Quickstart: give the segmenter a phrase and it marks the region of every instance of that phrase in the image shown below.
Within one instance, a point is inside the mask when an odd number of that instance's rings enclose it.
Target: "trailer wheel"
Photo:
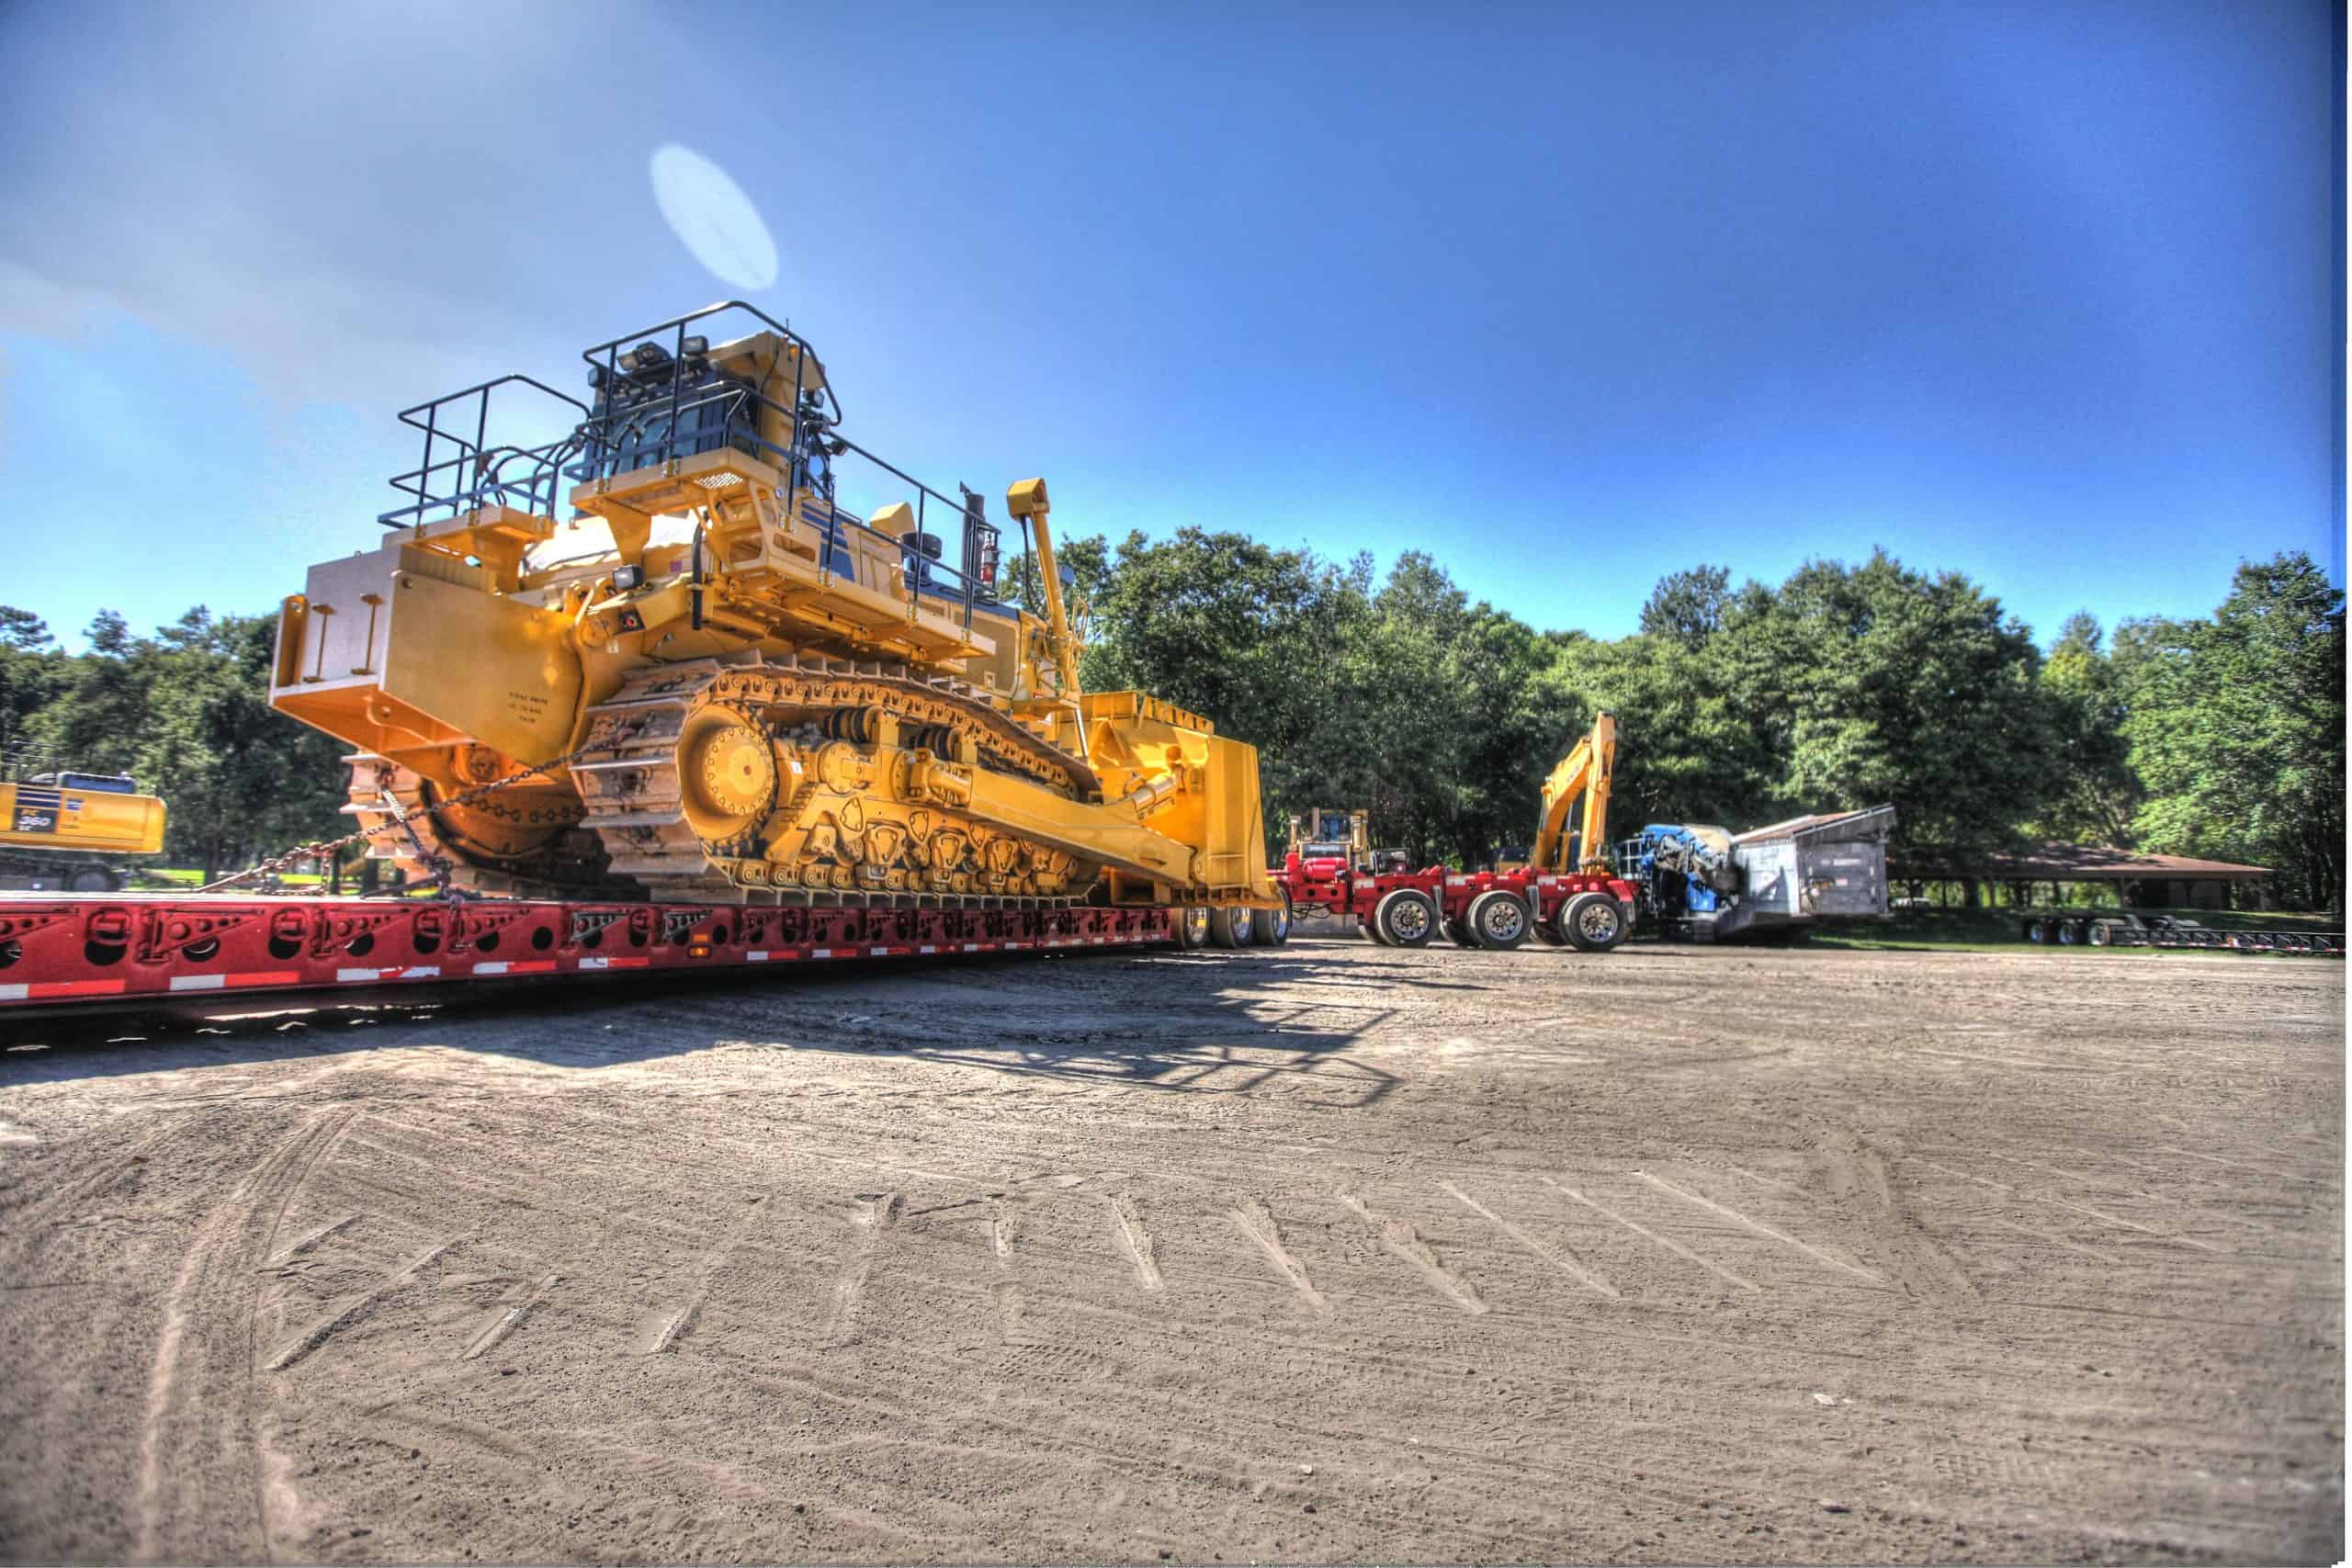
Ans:
[[[1211,911],[1209,924],[1211,939],[1218,948],[1238,949],[1252,945],[1255,912],[1247,907],[1217,907]]]
[[[121,885],[114,872],[105,867],[85,867],[73,872],[67,881],[67,890],[83,893],[111,893],[119,890]]]
[[[2089,944],[2095,946],[2109,946],[2113,938],[2113,929],[2108,922],[2098,921],[2091,924],[2086,931],[2086,939]]]
[[[2057,923],[2055,931],[2056,941],[2061,945],[2076,945],[2080,939],[2080,928],[2075,921],[2062,921]]]
[[[1581,894],[1572,898],[1562,911],[1561,921],[1570,942],[1581,952],[1609,952],[1623,942],[1629,928],[1623,908],[1611,895],[1596,891]]]
[[[2026,922],[2023,934],[2028,942],[2038,944],[2047,943],[2052,938],[2049,922],[2034,920]]]
[[[1529,934],[1530,919],[1526,905],[1512,893],[1492,888],[1473,900],[1464,918],[1471,936],[1478,946],[1494,951],[1510,951],[1521,945]]]
[[[1206,946],[1210,939],[1211,911],[1204,906],[1186,906],[1177,910],[1173,922],[1179,947],[1186,951],[1197,950]]]
[[[1442,922],[1442,928],[1446,935],[1459,946],[1467,949],[1475,949],[1480,945],[1464,917],[1447,917]]]
[[[1374,929],[1388,946],[1419,947],[1426,945],[1436,932],[1439,923],[1436,906],[1427,896],[1413,888],[1396,888],[1385,895],[1376,905],[1373,919]]]
[[[1253,921],[1252,935],[1254,942],[1261,946],[1279,946],[1286,943],[1290,932],[1292,915],[1288,897],[1285,892],[1283,908],[1257,911]]]
[[[1568,945],[1569,940],[1565,931],[1562,918],[1566,910],[1564,905],[1547,919],[1539,915],[1531,921],[1531,931],[1534,937],[1544,945],[1556,948]]]

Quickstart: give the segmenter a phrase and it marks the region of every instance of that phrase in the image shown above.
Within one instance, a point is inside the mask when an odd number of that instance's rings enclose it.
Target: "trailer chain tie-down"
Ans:
[[[413,843],[417,841],[411,823],[415,814],[464,807],[510,787],[569,766],[597,748],[593,742],[517,773],[413,811],[384,802],[391,810],[390,819],[330,840],[302,844],[244,870],[207,884],[194,890],[201,896],[257,877],[271,874],[306,859],[330,859],[354,844],[397,831],[408,833]],[[448,867],[441,856],[428,856],[444,897],[455,897],[448,882]]]

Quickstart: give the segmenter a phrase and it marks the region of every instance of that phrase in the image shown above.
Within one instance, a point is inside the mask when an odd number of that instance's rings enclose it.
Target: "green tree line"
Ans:
[[[1742,828],[1804,811],[1894,804],[1899,846],[1985,852],[2054,838],[2270,865],[2285,904],[2340,909],[2345,888],[2345,599],[2301,553],[2242,565],[2211,617],[2129,620],[2109,631],[2077,615],[2049,646],[1963,574],[1918,572],[1881,551],[1864,563],[1811,562],[1774,586],[1703,565],[1660,579],[1632,636],[1613,640],[1536,628],[1463,592],[1433,558],[1413,551],[1381,576],[1367,555],[1344,562],[1190,527],[1164,539],[1086,537],[1067,542],[1089,689],[1142,688],[1201,713],[1259,748],[1270,825],[1316,806],[1369,809],[1376,840],[1426,859],[1475,864],[1532,836],[1537,783],[1603,708],[1620,720],[1615,822],[1710,821]],[[273,619],[195,612],[145,637],[102,613],[80,654],[66,654],[36,615],[0,606],[0,752],[19,773],[40,765],[130,772],[169,803],[167,854],[215,874],[341,829],[342,748],[266,706]],[[1030,575],[1016,558],[1005,576],[1016,592]]]
[[[86,652],[65,654],[39,615],[0,605],[0,757],[13,777],[55,769],[130,773],[166,802],[166,859],[200,868],[211,878],[300,843],[337,836],[348,829],[336,812],[345,798],[344,748],[330,738],[277,714],[266,705],[277,617],[214,615],[200,606],[150,637],[133,636],[121,615],[103,611],[88,628]]]
[[[1135,685],[1192,708],[1259,746],[1270,823],[1316,806],[1369,809],[1375,839],[1426,859],[1476,863],[1532,836],[1537,783],[1602,709],[1620,720],[1614,822],[1705,821],[1744,828],[1799,813],[1894,804],[1898,847],[1987,852],[2057,839],[2273,866],[2278,897],[2294,907],[2341,908],[2345,886],[2345,597],[2303,553],[2243,564],[2211,618],[2127,620],[2109,636],[2089,615],[2074,616],[2046,650],[1998,600],[1961,573],[1916,571],[1882,551],[1860,564],[1813,561],[1779,584],[1740,583],[1717,565],[1676,571],[1657,583],[1633,636],[1612,640],[1541,630],[1464,592],[1429,555],[1408,552],[1382,578],[1367,556],[1342,564],[1233,534],[1186,529],[1165,540],[1076,538],[1060,550],[1083,607],[1083,682],[1092,690]]]

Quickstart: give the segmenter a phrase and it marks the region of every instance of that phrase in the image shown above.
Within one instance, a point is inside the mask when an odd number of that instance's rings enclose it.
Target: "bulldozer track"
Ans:
[[[1076,798],[1100,797],[1100,784],[1087,764],[994,704],[986,692],[953,678],[923,675],[899,663],[797,656],[773,660],[751,658],[703,659],[636,670],[612,697],[589,708],[586,739],[569,758],[569,773],[582,798],[576,811],[541,800],[528,807],[500,800],[497,787],[469,793],[466,808],[523,827],[545,826],[553,811],[565,828],[526,855],[490,856],[469,843],[461,827],[447,819],[433,783],[397,761],[371,753],[354,753],[345,813],[369,838],[368,858],[396,865],[408,879],[435,882],[469,896],[521,899],[579,897],[741,902],[763,895],[736,882],[730,857],[700,840],[684,816],[675,742],[689,715],[714,703],[751,710],[875,711],[933,732],[969,739],[978,764],[1028,780]],[[862,903],[863,897],[819,888],[791,895],[816,905]],[[1041,897],[1001,899],[1002,907],[1054,906],[1069,899]],[[544,781],[535,770],[513,776],[513,785]]]
[[[773,661],[755,656],[746,660],[705,659],[635,671],[614,696],[590,708],[587,738],[571,769],[585,807],[584,827],[601,838],[612,873],[627,878],[656,899],[719,902],[792,898],[820,905],[865,901],[858,889],[768,889],[752,881],[766,866],[699,836],[685,816],[678,740],[690,716],[721,706],[773,734],[779,732],[772,715],[884,714],[935,737],[968,739],[977,764],[1023,778],[1075,798],[1100,797],[1100,784],[1085,763],[990,703],[988,694],[952,678],[922,676],[902,664],[798,656]],[[1006,907],[1047,906],[1068,899],[1012,897]],[[815,786],[806,784],[784,803],[787,812]]]

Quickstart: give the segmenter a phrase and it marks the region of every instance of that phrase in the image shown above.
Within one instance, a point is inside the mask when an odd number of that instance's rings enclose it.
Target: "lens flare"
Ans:
[[[773,236],[748,197],[726,172],[702,155],[678,144],[658,148],[650,160],[650,178],[660,210],[675,235],[699,263],[723,282],[744,290],[766,289],[777,280],[778,252]]]

